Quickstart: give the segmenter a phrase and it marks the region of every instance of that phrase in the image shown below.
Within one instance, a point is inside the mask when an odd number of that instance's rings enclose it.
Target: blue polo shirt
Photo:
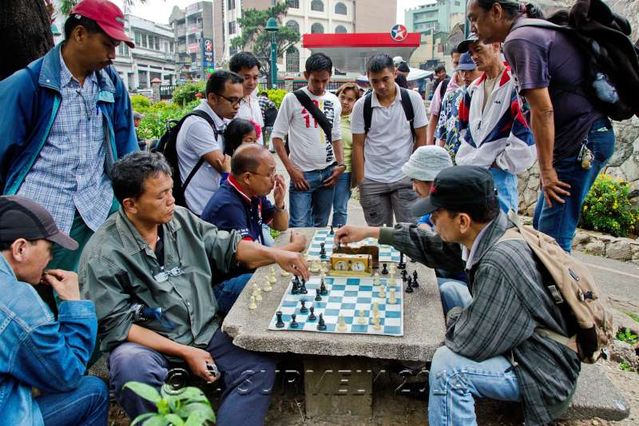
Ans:
[[[229,176],[207,203],[202,213],[201,218],[223,230],[235,230],[240,233],[244,240],[255,241],[263,244],[262,223],[270,224],[277,209],[266,197],[250,197],[241,190],[239,185],[233,176]]]

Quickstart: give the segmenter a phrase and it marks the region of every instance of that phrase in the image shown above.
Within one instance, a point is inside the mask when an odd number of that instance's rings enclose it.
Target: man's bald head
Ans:
[[[250,144],[241,144],[236,150],[231,160],[231,174],[237,178],[247,172],[255,173],[261,164],[265,162],[270,155],[270,153],[263,145],[252,143]]]

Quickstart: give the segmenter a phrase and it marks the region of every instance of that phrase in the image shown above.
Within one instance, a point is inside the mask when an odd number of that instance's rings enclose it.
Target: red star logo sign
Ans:
[[[408,36],[408,32],[407,27],[401,24],[397,24],[392,27],[392,28],[390,33],[391,37],[394,41],[400,42],[405,40]]]

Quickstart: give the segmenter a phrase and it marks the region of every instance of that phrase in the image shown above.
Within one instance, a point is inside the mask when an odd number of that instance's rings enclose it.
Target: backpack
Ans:
[[[188,113],[178,121],[169,119],[166,123],[166,130],[157,143],[151,150],[153,152],[158,152],[163,154],[166,160],[173,170],[173,188],[172,192],[175,199],[175,204],[180,206],[187,207],[185,197],[185,192],[186,188],[194,176],[204,163],[204,157],[199,158],[199,159],[183,183],[182,183],[178,161],[178,156],[176,146],[177,136],[185,120],[191,116],[196,116],[205,120],[210,124],[214,131],[216,136],[220,134],[212,118],[205,111],[197,110]]]
[[[557,25],[541,19],[521,19],[512,29],[528,26],[550,29],[567,34],[586,58],[586,83],[581,86],[570,86],[551,81],[549,86],[579,94],[593,100],[599,110],[612,119],[619,121],[628,119],[639,112],[639,49],[630,41],[631,28],[629,22],[624,18],[612,12],[608,6],[600,0],[577,0],[569,12],[568,25]]]
[[[522,226],[515,215],[508,216],[516,226],[507,230],[499,241],[516,240],[524,240],[533,252],[537,260],[543,267],[544,283],[551,297],[559,308],[570,327],[575,329],[577,333],[569,338],[543,327],[538,327],[534,332],[563,344],[576,352],[583,363],[595,363],[600,357],[607,358],[607,346],[611,344],[614,337],[613,317],[606,305],[606,298],[600,291],[586,265],[562,249],[553,238],[528,226]]]
[[[401,102],[404,110],[407,121],[409,121],[412,135],[415,139],[414,118],[414,111],[413,107],[408,90],[400,87]],[[364,116],[364,121],[365,133],[369,133],[368,132],[371,126],[372,118],[372,91],[365,95],[364,110],[363,112]]]

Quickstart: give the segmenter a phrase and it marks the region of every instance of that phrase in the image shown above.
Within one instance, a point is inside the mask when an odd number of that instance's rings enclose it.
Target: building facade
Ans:
[[[419,6],[415,8],[405,10],[405,24],[409,32],[419,32],[423,34],[442,33],[448,33],[452,27],[456,22],[463,21],[465,12],[465,0],[437,0],[430,3]]]

